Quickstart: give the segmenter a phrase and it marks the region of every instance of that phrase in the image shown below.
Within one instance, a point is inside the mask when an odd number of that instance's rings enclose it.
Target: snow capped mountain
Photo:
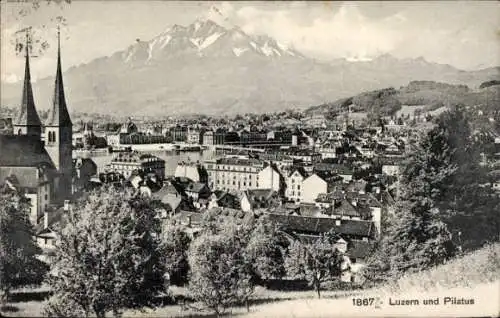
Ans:
[[[226,28],[209,19],[203,20],[198,18],[195,22],[188,26],[175,25],[169,28],[148,42],[139,41],[127,49],[122,56],[123,62],[136,64],[142,62],[146,63],[171,56],[188,53],[198,57],[215,56],[219,56],[230,57],[228,56],[241,57],[247,55],[251,55],[272,58],[288,57],[303,58],[300,53],[286,46],[267,36],[251,36],[247,34],[238,27]]]
[[[266,35],[249,35],[239,28],[224,22],[224,15],[215,12],[220,19],[198,19],[188,26],[174,25],[168,28],[149,41],[138,40],[127,48],[110,56],[98,58],[88,63],[72,67],[64,73],[66,94],[70,110],[84,112],[161,115],[169,115],[183,113],[225,114],[278,111],[289,108],[306,107],[355,95],[361,92],[404,85],[413,80],[426,80],[477,86],[484,81],[498,78],[498,68],[475,72],[460,71],[450,66],[433,63],[420,59],[399,59],[387,54],[369,60],[358,57],[349,60],[339,59],[328,62],[322,62],[309,58]],[[34,82],[34,89],[39,109],[47,109],[53,93],[53,78],[44,78]],[[2,81],[1,105],[13,106],[18,105],[22,81],[11,84]]]

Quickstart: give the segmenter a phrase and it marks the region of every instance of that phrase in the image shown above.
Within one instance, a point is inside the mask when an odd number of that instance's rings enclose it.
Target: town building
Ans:
[[[126,122],[121,125],[119,132],[121,134],[129,135],[130,134],[138,133],[139,131],[138,126],[131,120],[133,119],[129,117]]]
[[[347,166],[343,164],[339,164],[329,163],[322,162],[315,165],[314,166],[314,172],[322,173],[326,172],[327,173],[333,173],[338,175],[342,178],[345,183],[350,183],[348,182],[352,181],[353,175],[353,171]]]
[[[275,191],[279,191],[281,187],[281,178],[279,173],[273,167],[258,159],[245,157],[226,157],[213,160],[209,160],[205,161],[205,165],[208,172],[209,187],[213,190],[233,190],[262,189],[272,189]]]
[[[187,196],[191,198],[195,201],[197,201],[201,199],[205,199],[206,200],[210,197],[211,193],[210,189],[208,187],[205,183],[197,182],[190,182],[184,189]]]
[[[201,131],[197,129],[188,129],[187,138],[187,142],[191,144],[202,144],[202,135],[203,135]]]
[[[115,156],[111,161],[108,168],[111,171],[121,174],[126,178],[130,177],[134,171],[148,172],[152,172],[162,181],[165,177],[165,161],[159,157],[149,154],[143,154],[133,151],[135,152],[122,152]]]
[[[0,134],[7,135],[12,135],[14,132],[13,127],[12,118],[0,118]]]
[[[279,195],[277,192],[271,189],[252,189],[250,190],[246,190],[242,192],[241,200],[240,205],[242,211],[247,212],[254,211],[260,209],[267,209],[279,206],[281,203]]]
[[[209,130],[202,133],[202,144],[205,145],[214,145],[214,132],[211,130]]]
[[[402,168],[402,159],[400,159],[396,157],[381,157],[380,156],[379,161],[382,165],[382,173],[388,176],[394,176],[396,177],[400,175]]]
[[[174,142],[187,142],[188,128],[187,126],[183,126],[177,125],[175,126],[170,128],[170,133],[172,138]]]
[[[97,165],[92,159],[88,158],[75,158],[72,160],[74,173],[72,179],[73,193],[79,192],[86,189],[86,188],[90,183],[91,178],[97,174]]]
[[[313,165],[314,164],[321,162],[322,158],[322,156],[320,153],[312,151],[308,149],[292,148],[291,148],[284,151],[283,150],[283,154],[285,154],[289,156],[293,159],[301,161],[305,164]]]
[[[308,175],[305,170],[301,167],[297,167],[292,170],[286,178],[286,186],[285,197],[289,200],[297,203],[301,202],[303,189],[301,188],[303,182],[307,177]]]
[[[332,191],[336,185],[342,182],[342,178],[335,174],[327,172],[315,172],[303,180],[301,188],[301,203],[314,203],[320,193],[328,193]]]
[[[207,171],[204,166],[197,162],[187,162],[183,161],[178,163],[174,173],[174,177],[179,178],[187,178],[195,182],[204,183],[208,183],[208,176]]]

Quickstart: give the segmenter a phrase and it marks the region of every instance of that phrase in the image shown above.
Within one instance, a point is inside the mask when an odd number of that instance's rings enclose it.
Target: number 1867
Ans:
[[[355,306],[370,306],[374,305],[375,298],[371,297],[369,298],[354,298],[352,299],[354,307]]]

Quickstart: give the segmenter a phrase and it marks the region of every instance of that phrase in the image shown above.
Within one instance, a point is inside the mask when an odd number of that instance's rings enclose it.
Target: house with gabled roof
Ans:
[[[307,178],[308,174],[303,167],[294,167],[285,178],[286,189],[285,192],[285,197],[290,201],[297,202],[301,202],[302,192],[302,182]]]
[[[272,189],[253,189],[249,190],[242,191],[240,203],[241,210],[246,212],[253,211],[260,209],[267,209],[277,207],[281,204],[281,200],[277,192]]]

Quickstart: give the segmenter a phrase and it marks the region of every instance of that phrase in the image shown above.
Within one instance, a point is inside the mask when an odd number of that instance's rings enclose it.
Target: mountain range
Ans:
[[[369,61],[351,61],[340,59],[328,62],[316,61],[266,35],[249,35],[238,27],[224,27],[210,20],[197,20],[189,26],[174,25],[149,41],[138,40],[122,51],[68,69],[64,74],[66,94],[70,111],[110,114],[148,115],[211,114],[226,114],[279,111],[290,108],[301,109],[346,97],[365,91],[405,85],[414,80],[425,80],[467,85],[475,89],[483,82],[500,78],[500,66],[476,71],[462,71],[451,66],[429,62],[422,58],[412,59],[399,59],[387,54]],[[53,77],[37,80],[34,84],[35,101],[40,109],[48,109],[53,87]],[[20,102],[22,82],[12,84],[2,83],[1,103],[9,107],[16,107]]]

